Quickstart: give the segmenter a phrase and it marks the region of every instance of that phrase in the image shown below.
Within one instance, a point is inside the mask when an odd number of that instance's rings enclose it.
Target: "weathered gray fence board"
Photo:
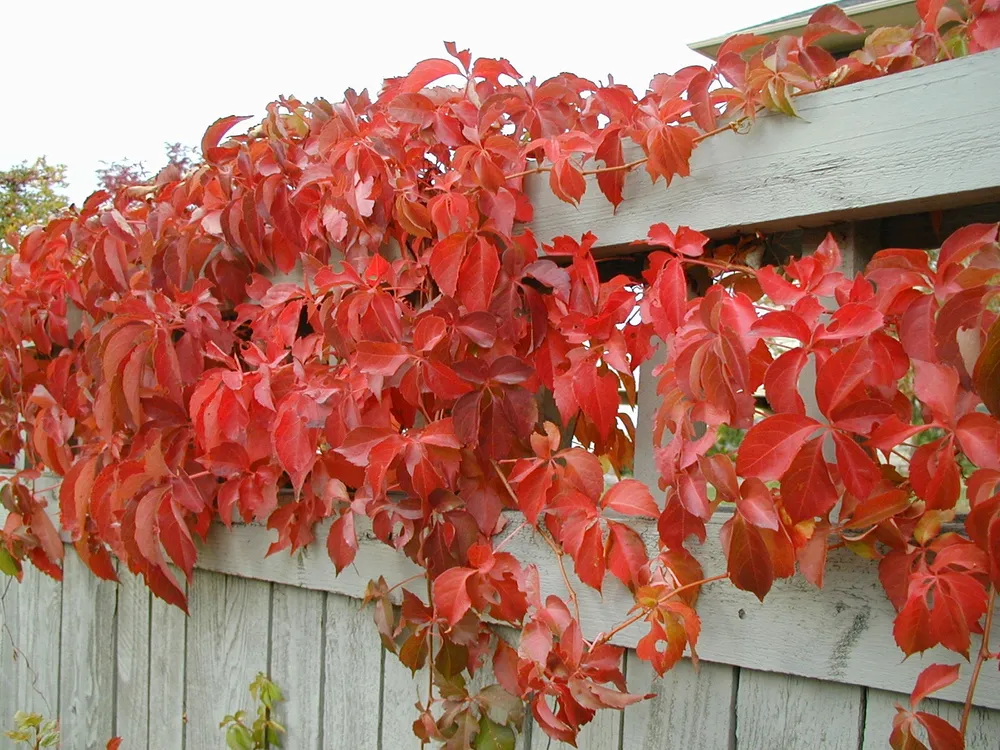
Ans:
[[[800,748],[822,748],[826,750],[856,750],[861,739],[863,688],[804,679],[796,676],[741,669],[736,704],[736,746],[740,749],[796,750]]]
[[[735,694],[737,669],[730,666],[701,662],[698,673],[687,658],[679,663],[662,678],[657,677],[651,666],[629,651],[627,666],[629,690],[636,693],[649,692],[657,694],[656,698],[636,704],[625,709],[623,745],[624,750],[715,750],[728,747],[735,730]]]
[[[532,229],[539,240],[547,243],[555,236],[595,232],[601,246],[618,246],[645,238],[650,224],[686,225],[719,236],[747,230],[773,231],[982,202],[1000,195],[996,165],[1000,155],[1000,142],[993,136],[1000,111],[1000,50],[805,96],[795,100],[802,119],[779,116],[762,116],[746,136],[726,132],[705,141],[693,153],[690,178],[678,178],[666,189],[662,180],[654,184],[642,167],[627,178],[623,202],[615,213],[591,177],[579,208],[559,201],[551,192],[546,173],[526,179],[534,210]],[[626,161],[642,156],[640,150],[626,151]]]
[[[248,686],[258,672],[267,672],[270,586],[264,582],[211,574],[199,574],[190,592],[189,601],[191,616],[188,625],[186,683],[187,690],[186,713],[186,747],[192,750],[222,746],[224,736],[218,725],[223,716],[251,706]]]
[[[903,660],[891,634],[895,613],[871,563],[843,549],[830,552],[824,591],[818,591],[799,576],[787,581],[778,581],[762,605],[754,596],[723,583],[706,586],[698,604],[703,626],[698,652],[708,661],[832,681],[902,691],[910,690],[924,665],[954,656],[940,649],[929,651],[924,658]],[[281,554],[264,557],[272,535],[260,526],[235,527],[231,532],[219,525],[200,551],[199,565],[205,569],[360,597],[369,579],[382,575],[392,584],[419,572],[415,565],[372,537],[366,524],[359,522],[359,550],[355,563],[337,577],[324,551],[328,523],[317,526],[317,540],[300,560]],[[622,621],[634,602],[628,590],[609,575],[602,594],[581,585],[577,586],[585,635],[592,636]],[[508,549],[524,563],[536,563],[539,568],[543,591],[566,594],[550,549],[527,528],[510,541]],[[719,519],[709,524],[707,543],[696,551],[707,576],[725,571],[725,559],[719,539]],[[976,699],[979,705],[1000,709],[1000,672],[984,669]],[[617,635],[613,642],[633,648],[644,632],[639,624]],[[657,534],[655,523],[633,522],[651,549],[655,549]],[[964,695],[970,670],[964,670],[962,679],[941,694],[957,701]],[[994,638],[1000,643],[1000,618],[994,624]]]
[[[285,586],[274,586],[271,611],[271,644],[270,677],[282,690],[286,699],[280,708],[281,717],[280,722],[286,726],[288,734],[284,746],[291,748],[323,750],[321,729],[322,723],[324,641],[323,637],[324,593]]]
[[[413,750],[420,747],[420,743],[412,731],[412,723],[417,717],[416,703],[426,701],[428,685],[428,673],[426,667],[420,670],[411,679],[411,672],[394,655],[387,653],[384,660],[382,674],[382,712],[380,745],[383,750],[394,748]]]
[[[325,650],[325,683],[322,690],[323,709],[323,734],[326,747],[375,747],[378,741],[381,705],[381,679],[382,647],[369,610],[361,611],[359,601],[342,596],[326,595]],[[400,707],[392,707],[393,712],[401,711]]]
[[[59,716],[63,737],[72,738],[73,745],[84,750],[103,749],[114,729],[115,635],[114,630],[117,605],[117,583],[97,579],[78,557],[73,549],[67,548],[64,563],[60,652]]]
[[[151,602],[150,637],[149,641],[151,678],[149,684],[149,736],[148,747],[152,750],[182,748],[184,735],[186,639],[187,619],[183,612],[153,596]]]
[[[59,677],[60,631],[62,584],[31,566],[25,566],[23,582],[19,584],[13,579],[0,579],[0,591],[3,595],[3,603],[0,612],[0,718],[4,727],[8,727],[11,718],[16,711],[37,712],[51,718],[57,709],[59,694]]]
[[[891,730],[893,718],[896,714],[896,703],[909,708],[909,696],[902,694],[872,689],[868,691],[867,698],[863,750],[880,750],[887,746],[887,739]],[[966,750],[998,750],[1000,746],[1000,711],[974,707],[971,713],[966,738]],[[957,728],[960,722],[963,705],[931,698],[922,702],[918,709],[940,716]]]
[[[138,749],[147,747],[149,727],[150,629],[150,592],[141,578],[130,573],[124,565],[119,565],[119,574],[116,661],[115,714],[117,718],[115,731],[123,740],[124,747]]]

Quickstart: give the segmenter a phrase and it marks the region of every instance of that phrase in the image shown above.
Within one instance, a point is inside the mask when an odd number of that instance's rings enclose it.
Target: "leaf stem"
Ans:
[[[647,616],[651,608],[643,608],[605,633],[601,633],[593,643],[592,648],[607,642],[617,634]],[[686,584],[669,592],[665,596],[658,600],[658,604],[663,602],[693,588],[717,581],[730,578],[728,572]]]
[[[566,553],[540,526],[538,529],[539,533],[546,542],[555,555],[563,580],[568,592],[568,596],[574,612],[575,619],[579,622],[580,617],[578,597],[574,588],[570,580],[566,569],[564,560]]]
[[[424,573],[419,573],[421,574],[416,574],[399,582],[391,587],[386,591],[386,594],[390,594],[395,590],[405,585],[421,578],[423,578],[427,575]]]
[[[520,523],[515,529],[494,548],[494,553],[500,552],[506,544],[524,528],[528,523],[527,519]]]
[[[973,699],[978,679],[983,665],[990,657],[989,643],[996,598],[996,589],[992,584],[990,587],[983,635],[979,652],[970,681],[960,723],[960,732],[963,738],[965,737],[969,718],[971,713]]]

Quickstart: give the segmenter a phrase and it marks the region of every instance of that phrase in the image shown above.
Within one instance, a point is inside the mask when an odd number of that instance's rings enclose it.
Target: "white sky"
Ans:
[[[684,45],[815,6],[823,0],[662,0],[650,2],[529,0],[523,3],[430,0],[347,2],[307,0],[221,2],[185,0],[0,0],[0,25],[7,68],[0,111],[0,168],[41,155],[68,166],[69,198],[80,203],[96,186],[95,171],[102,162],[125,158],[144,161],[149,169],[162,166],[164,141],[197,145],[206,127],[218,117],[231,114],[263,116],[265,105],[282,93],[308,100],[320,95],[336,102],[348,86],[377,93],[383,77],[403,75],[420,59],[446,56],[442,42],[450,39],[476,56],[507,57],[522,75],[542,79],[563,71],[606,82],[608,72],[641,94],[652,75],[704,60]]]

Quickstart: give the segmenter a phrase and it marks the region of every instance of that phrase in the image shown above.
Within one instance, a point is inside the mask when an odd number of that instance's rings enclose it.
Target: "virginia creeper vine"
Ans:
[[[687,177],[697,144],[745,127],[765,111],[794,116],[796,97],[1000,46],[1000,11],[995,0],[963,0],[963,14],[929,0],[915,29],[877,29],[858,52],[837,61],[816,42],[829,34],[864,31],[834,6],[818,10],[801,36],[769,41],[742,34],[723,43],[716,64],[654,77],[644,95],[564,74],[546,81],[524,80],[506,59],[476,59],[457,47],[386,83],[376,99],[349,89],[340,103],[280,99],[252,131],[225,138],[244,117],[221,118],[203,136],[203,162],[186,174],[169,167],[149,185],[93,194],[81,208],[9,240],[16,253],[0,260],[0,454],[27,453],[30,466],[0,488],[8,516],[0,538],[0,566],[20,578],[24,560],[59,578],[64,544],[31,483],[44,470],[60,475],[59,523],[95,575],[115,579],[115,557],[144,578],[156,595],[186,610],[186,597],[169,564],[191,580],[198,546],[213,522],[260,521],[277,534],[270,554],[312,544],[318,522],[328,521],[327,549],[337,573],[355,561],[359,522],[425,571],[411,580],[371,582],[367,594],[383,644],[413,671],[428,667],[428,697],[413,727],[421,740],[451,747],[511,747],[526,705],[548,736],[571,742],[600,708],[623,708],[646,697],[627,692],[614,635],[645,622],[636,652],[662,674],[697,646],[701,625],[695,606],[702,585],[725,579],[763,599],[776,579],[800,573],[821,587],[828,550],[842,547],[878,561],[879,575],[898,613],[893,636],[907,656],[940,644],[964,656],[992,617],[1000,558],[1000,343],[997,224],[968,226],[945,239],[935,259],[922,250],[884,249],[853,279],[840,273],[840,249],[830,236],[813,253],[778,268],[751,263],[754,237],[722,245],[687,227],[651,226],[642,274],[601,277],[590,233],[540,246],[528,227],[534,212],[523,178],[544,174],[554,195],[575,205],[593,185],[618,207],[627,174],[642,167],[653,181]],[[636,429],[619,400],[636,405],[636,370],[660,346],[668,356],[652,371],[660,401],[652,426],[660,493],[629,477]],[[963,730],[917,709],[920,698],[958,679],[958,666],[927,668],[893,726],[892,745],[913,748],[918,725],[936,748],[960,746]],[[636,607],[623,622],[588,641],[575,587],[603,588],[607,573],[633,593]],[[540,534],[561,572],[569,599],[543,594],[537,570],[508,552],[515,534]],[[706,572],[687,546],[718,513],[727,570]],[[818,373],[808,409],[797,384],[807,363]],[[475,692],[468,679],[490,661],[497,682]],[[520,630],[517,648],[493,636],[488,620]],[[967,699],[985,662],[995,658],[984,638]],[[723,429],[743,436],[736,447],[719,441]],[[969,506],[962,527],[954,526],[960,501]],[[523,514],[512,531],[505,510]],[[639,534],[656,523],[655,544]],[[626,162],[630,142],[643,154]]]

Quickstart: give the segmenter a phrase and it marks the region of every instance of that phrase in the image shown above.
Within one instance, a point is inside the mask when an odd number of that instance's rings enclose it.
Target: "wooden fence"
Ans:
[[[3,670],[0,674],[0,715],[9,717],[18,709],[60,716],[67,750],[98,748],[114,733],[123,737],[125,750],[223,749],[219,719],[238,708],[251,708],[246,687],[258,671],[267,671],[286,693],[277,718],[289,727],[285,748],[311,750],[418,748],[411,730],[415,702],[427,683],[423,674],[414,679],[392,656],[386,658],[368,612],[352,597],[285,584],[198,570],[191,591],[191,618],[151,596],[142,582],[127,575],[120,585],[97,581],[68,549],[65,580],[60,584],[31,569],[22,584],[8,587],[3,600]],[[630,651],[626,667],[631,690],[658,692],[657,699],[618,712],[604,711],[581,734],[579,746],[587,750],[684,750],[726,748],[823,748],[853,750],[886,747],[895,705],[907,697],[894,691],[814,679],[703,660],[698,674],[686,660],[660,680]],[[850,602],[836,601],[847,615],[836,619],[841,640],[826,658],[845,675],[871,620],[846,610]],[[791,634],[818,621],[780,606],[749,604],[731,614],[734,624],[761,619],[777,633]],[[1000,748],[1000,711],[977,707],[970,722],[969,749]],[[545,750],[547,736],[528,725],[517,746],[525,750]],[[932,700],[926,708],[957,724],[962,705]],[[892,668],[899,663],[898,650],[866,655],[872,667]],[[981,686],[980,698],[997,701],[995,683]],[[791,637],[786,650],[806,656]],[[859,586],[855,599],[864,601],[867,586]],[[855,566],[859,583],[868,575],[861,566]],[[17,660],[11,663],[11,643],[18,647]],[[751,635],[746,650],[757,652]]]
[[[200,551],[188,617],[158,600],[125,573],[121,585],[95,580],[69,550],[62,584],[29,570],[22,585],[7,585],[0,614],[0,719],[28,709],[61,719],[66,748],[99,748],[113,733],[123,736],[125,750],[207,750],[224,747],[220,718],[250,702],[246,687],[258,671],[267,671],[287,694],[278,716],[288,727],[287,748],[417,748],[410,726],[425,677],[414,678],[380,647],[370,614],[359,609],[367,580],[382,575],[392,584],[413,574],[414,566],[362,529],[356,563],[337,578],[325,551],[325,525],[314,545],[298,555],[265,557],[271,534],[259,526],[218,527]],[[745,231],[784,232],[801,246],[809,243],[809,228],[837,225],[848,263],[857,269],[874,249],[898,244],[931,248],[927,210],[945,210],[933,220],[945,228],[963,220],[998,220],[1000,201],[1000,50],[801,98],[801,120],[764,116],[747,135],[721,134],[696,150],[691,176],[665,189],[640,173],[628,177],[625,202],[615,216],[593,186],[578,210],[553,201],[542,182],[533,189],[539,239],[594,229],[606,255],[632,253],[652,222],[689,225],[721,238]],[[580,735],[579,746],[590,750],[797,749],[867,750],[886,747],[895,703],[904,702],[920,669],[933,662],[956,663],[957,655],[937,650],[904,661],[892,638],[893,612],[871,564],[839,549],[831,555],[824,589],[819,593],[800,578],[778,582],[764,604],[730,586],[707,587],[701,596],[700,672],[686,660],[660,681],[630,651],[626,666],[630,690],[656,692],[659,697],[618,712],[605,711]],[[985,750],[1000,749],[1000,672],[988,667],[980,679],[967,747]],[[581,612],[590,637],[621,620],[633,601],[625,588],[609,578],[603,596],[581,586]],[[523,533],[510,542],[510,552],[540,567],[543,589],[565,594],[547,546]],[[647,382],[640,393],[636,474],[655,484],[648,424],[652,394]],[[970,670],[924,707],[957,724]],[[708,574],[725,569],[716,519],[698,556]],[[549,740],[528,724],[518,743],[523,750],[544,750]],[[614,642],[633,648],[642,633],[637,627],[619,633]],[[650,545],[655,546],[655,525],[639,528]]]

